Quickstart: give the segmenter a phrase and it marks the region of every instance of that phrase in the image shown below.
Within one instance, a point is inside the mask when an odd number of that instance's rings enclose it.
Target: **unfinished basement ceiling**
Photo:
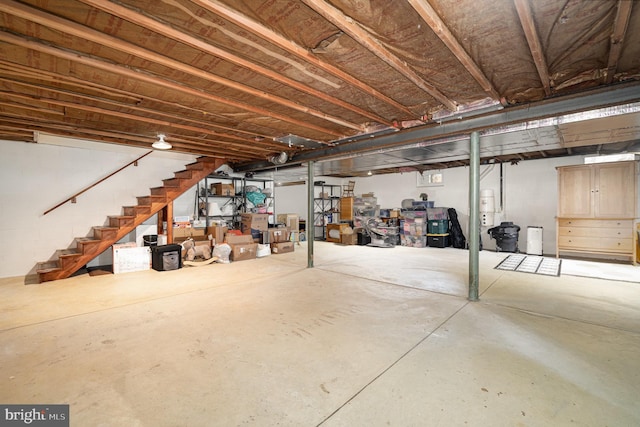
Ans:
[[[0,6],[0,140],[34,141],[34,131],[148,148],[161,132],[178,152],[225,158],[235,170],[258,170],[263,163],[285,151],[287,159],[306,158],[316,151],[316,160],[332,159],[320,165],[319,172],[337,176],[354,176],[369,168],[384,171],[456,166],[469,157],[463,137],[413,139],[411,130],[433,127],[449,119],[492,111],[507,111],[532,105],[619,87],[630,87],[625,100],[613,100],[611,104],[640,102],[640,3],[624,0],[380,0],[376,1],[320,0],[117,0],[3,0]],[[620,112],[625,118],[595,124],[590,138],[575,134],[582,126],[554,124],[547,128],[488,135],[484,158],[505,161],[589,152],[634,150],[640,135],[637,113]],[[394,135],[393,147],[381,154],[375,141]],[[604,129],[618,129],[609,140]],[[371,138],[370,150],[361,140]]]

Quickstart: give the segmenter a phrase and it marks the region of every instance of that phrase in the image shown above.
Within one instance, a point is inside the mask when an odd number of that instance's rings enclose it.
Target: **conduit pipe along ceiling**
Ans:
[[[350,0],[252,1],[67,0],[63,3],[38,0],[4,0],[0,9],[0,140],[32,141],[33,132],[147,148],[154,142],[158,131],[171,136],[172,151],[224,158],[233,169],[250,170],[271,159],[289,159],[280,166],[357,154],[409,144],[426,143],[463,134],[607,106],[639,101],[635,98],[580,108],[580,99],[591,99],[591,91],[614,92],[621,87],[636,91],[640,76],[640,4],[631,1],[501,0],[426,0],[355,2]],[[562,150],[537,150],[523,145],[520,155],[529,158],[560,155]],[[526,117],[527,108],[546,101],[563,108]],[[458,155],[438,158],[440,168],[459,165]],[[395,172],[399,170],[375,163],[362,171]],[[482,123],[466,116],[480,113],[491,120]],[[339,177],[353,172],[344,169],[328,168]],[[562,99],[574,100],[575,105],[555,104]],[[629,129],[615,120],[610,128]],[[578,147],[597,146],[585,140]],[[561,135],[572,130],[557,126]],[[416,159],[416,166],[430,159]]]

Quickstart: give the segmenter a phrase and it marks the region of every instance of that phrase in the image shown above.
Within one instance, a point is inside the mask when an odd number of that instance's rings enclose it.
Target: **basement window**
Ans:
[[[443,179],[443,175],[441,171],[427,172],[426,171],[422,173],[417,173],[417,187],[440,186],[444,185]]]

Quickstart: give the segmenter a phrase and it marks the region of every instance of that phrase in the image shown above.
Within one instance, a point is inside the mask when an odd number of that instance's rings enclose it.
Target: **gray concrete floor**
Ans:
[[[315,242],[314,269],[307,269],[306,243],[296,247],[296,252],[241,262],[186,268],[169,272],[150,271],[92,277],[85,275],[47,284],[25,286],[22,279],[0,279],[0,331],[2,355],[0,362],[0,403],[69,403],[72,426],[563,426],[640,426],[640,267],[612,265],[620,280],[579,277],[579,268],[558,278],[493,269],[507,255],[486,251],[480,253],[480,302],[467,301],[468,252],[451,248],[372,248]],[[594,271],[604,271],[605,263],[586,263]]]

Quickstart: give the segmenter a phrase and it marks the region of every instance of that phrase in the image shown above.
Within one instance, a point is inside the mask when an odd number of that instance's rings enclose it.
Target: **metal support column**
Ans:
[[[469,181],[469,206],[470,210],[469,217],[469,292],[468,299],[471,301],[478,301],[479,277],[479,242],[480,236],[479,213],[479,189],[480,185],[479,168],[479,149],[480,141],[478,132],[472,132],[470,139],[470,158]]]
[[[307,183],[308,199],[308,208],[307,219],[305,228],[308,251],[308,268],[312,268],[314,265],[313,261],[315,236],[314,211],[314,161],[309,161],[307,165],[308,171]]]

